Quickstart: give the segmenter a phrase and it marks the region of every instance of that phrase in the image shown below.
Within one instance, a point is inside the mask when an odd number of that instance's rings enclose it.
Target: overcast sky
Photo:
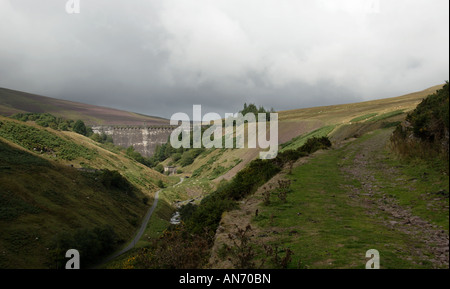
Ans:
[[[68,14],[65,8],[67,0],[0,0],[0,86],[64,99],[111,107],[169,118],[175,112],[192,113],[192,105],[201,104],[204,112],[216,112],[222,115],[226,112],[235,112],[246,102],[282,110],[344,103],[396,96],[424,89],[449,79],[449,0],[81,0],[80,14]]]

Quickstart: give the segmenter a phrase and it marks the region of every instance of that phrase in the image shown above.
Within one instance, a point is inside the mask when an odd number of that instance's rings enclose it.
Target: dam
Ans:
[[[104,134],[111,136],[115,145],[127,148],[131,146],[142,155],[146,157],[150,157],[153,155],[157,145],[168,143],[171,132],[177,127],[168,125],[166,126],[92,126],[93,133]]]

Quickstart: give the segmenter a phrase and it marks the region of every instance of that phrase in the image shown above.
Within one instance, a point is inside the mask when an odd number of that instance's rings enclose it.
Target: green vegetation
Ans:
[[[83,121],[79,120],[77,120],[74,125],[73,127],[73,131],[82,135],[86,136],[87,132],[87,129]]]
[[[357,117],[349,121],[352,122],[358,122],[367,120],[374,117],[378,115],[378,113],[369,113],[371,114],[362,115],[364,116]]]
[[[402,110],[397,110],[395,111],[394,111],[382,114],[372,118],[368,121],[373,122],[375,122],[383,120],[394,117],[400,115],[404,114],[404,111]]]
[[[242,211],[252,223],[251,227],[237,228],[237,233],[228,235],[232,247],[223,247],[221,257],[232,256],[234,268],[255,268],[259,261],[264,261],[267,268],[364,268],[364,253],[371,248],[379,249],[382,255],[382,268],[432,268],[435,264],[412,253],[419,251],[430,257],[430,245],[418,242],[415,236],[389,225],[392,216],[377,206],[391,203],[411,210],[412,218],[401,220],[407,222],[417,217],[431,223],[448,235],[448,166],[441,154],[448,144],[443,143],[448,132],[448,83],[437,97],[429,98],[407,117],[408,122],[397,128],[393,143],[399,153],[397,135],[419,142],[424,153],[421,159],[408,147],[409,158],[397,158],[395,154],[385,149],[385,141],[392,130],[404,117],[414,97],[395,105],[371,104],[369,109],[355,105],[331,107],[328,114],[323,108],[311,109],[289,117],[297,120],[309,115],[327,125],[283,144],[276,159],[246,161],[246,166],[229,181],[211,182],[241,162],[241,155],[225,150],[172,148],[169,143],[159,146],[152,158],[144,158],[132,148],[116,150],[109,136],[93,134],[89,140],[83,136],[90,133],[84,123],[68,121],[45,114],[16,115],[17,119],[35,122],[26,124],[0,117],[0,249],[5,253],[0,255],[0,267],[39,267],[62,268],[66,259],[60,255],[70,246],[81,250],[83,267],[92,265],[129,239],[152,200],[150,192],[162,188],[158,205],[142,238],[134,251],[119,258],[113,266],[119,268],[203,268],[208,261],[220,221],[237,213],[228,211],[247,206],[242,200],[253,198],[261,201],[257,211]],[[171,187],[180,178],[158,175],[141,164],[163,173],[165,165],[183,167],[176,172],[186,176],[184,183]],[[175,209],[174,202],[187,204],[180,209],[182,220],[180,225],[170,225],[169,221]],[[294,168],[293,164],[300,158],[331,146],[329,137],[340,146],[301,161],[302,165]],[[242,113],[269,113],[263,108],[245,104]],[[275,176],[278,186],[253,194]],[[346,124],[351,107],[355,108],[353,124]],[[52,129],[74,131],[80,134],[57,132]],[[373,145],[380,145],[371,151]]]
[[[61,268],[67,260],[65,256],[65,246],[74,246],[81,251],[82,267],[93,265],[106,255],[121,246],[133,235],[146,211],[153,201],[151,195],[156,189],[158,180],[167,181],[165,177],[141,165],[127,156],[125,151],[121,150],[114,152],[103,149],[110,143],[96,143],[79,134],[57,130],[36,121],[21,122],[10,118],[0,117],[0,248],[3,252],[0,256],[0,268]]]
[[[43,127],[49,127],[55,130],[68,131],[73,131],[82,135],[87,136],[92,135],[92,131],[90,128],[86,127],[85,123],[81,120],[73,121],[74,120],[65,119],[61,117],[57,117],[51,114],[47,113],[19,113],[11,116],[11,118],[25,122],[32,121],[39,125]]]
[[[296,137],[289,141],[281,145],[281,147],[280,151],[283,152],[287,150],[294,150],[302,146],[306,143],[308,139],[316,137],[317,138],[327,136],[334,130],[336,126],[334,125],[329,125],[320,128],[309,133]]]
[[[314,152],[320,149],[328,148],[332,145],[326,137],[314,138],[308,140],[306,144],[294,151],[291,150],[280,153],[274,160],[265,160],[257,159],[253,161],[236,175],[231,181],[221,186],[213,193],[204,198],[198,208],[191,215],[189,219],[184,219],[189,231],[198,233],[204,230],[211,232],[215,232],[223,212],[232,208],[235,206],[235,201],[239,200],[255,192],[260,186],[266,182],[281,170],[288,162],[297,160],[298,158]]]
[[[387,226],[389,215],[375,206],[369,206],[379,202],[383,204],[386,196],[396,199],[399,205],[413,208],[413,216],[419,216],[448,230],[448,197],[442,196],[431,209],[429,201],[438,197],[437,191],[448,192],[448,176],[442,175],[442,171],[422,163],[420,168],[413,164],[407,164],[390,156],[388,152],[376,150],[366,152],[366,147],[378,142],[382,133],[386,136],[388,132],[376,131],[338,149],[317,155],[306,163],[293,169],[292,174],[285,176],[291,183],[286,202],[278,198],[276,190],[271,192],[270,201],[259,206],[259,214],[253,218],[253,223],[259,228],[259,232],[267,232],[267,239],[261,240],[258,259],[265,259],[263,246],[287,248],[292,252],[292,261],[287,268],[364,268],[365,263],[364,254],[368,249],[377,248],[382,254],[382,268],[428,268],[434,266],[410,252],[414,250],[427,251],[426,246],[400,230],[394,230]],[[369,169],[368,175],[375,174],[378,183],[370,185],[349,177],[344,168],[353,167],[356,160],[362,153],[373,162],[364,165],[363,169]],[[390,170],[379,168],[401,166],[401,178]],[[372,197],[368,188],[377,189],[383,187],[383,193]],[[270,268],[277,266],[269,261],[264,265]],[[417,179],[417,182],[405,181]],[[383,136],[381,142],[388,138]],[[427,177],[423,178],[424,171]]]
[[[145,196],[137,187],[133,185],[117,171],[106,170],[79,170],[50,161],[28,151],[14,147],[0,139],[0,232],[0,247],[4,253],[0,257],[0,268],[60,268],[63,264],[66,245],[81,250],[83,267],[99,261],[99,257],[109,253],[132,235],[147,207],[142,201]],[[111,227],[105,228],[108,223]],[[61,238],[53,236],[66,236]]]
[[[406,119],[406,123],[398,125],[391,139],[394,149],[403,156],[410,157],[420,157],[424,159],[444,158],[448,160],[449,152],[449,142],[448,138],[449,130],[449,83],[447,82],[442,89],[437,90],[435,93],[430,95],[419,104],[416,109],[407,115]]]
[[[306,144],[296,150],[291,150],[281,153],[274,160],[265,160],[257,159],[253,161],[236,175],[230,182],[223,183],[212,193],[203,198],[200,204],[196,206],[191,204],[181,209],[182,225],[169,228],[163,236],[152,246],[143,251],[138,252],[132,262],[133,268],[196,268],[205,262],[209,249],[212,245],[213,237],[223,213],[236,207],[238,201],[253,193],[263,184],[279,172],[288,163],[319,149],[328,148],[331,144],[327,137],[309,139]],[[174,250],[170,258],[159,248],[166,248],[166,250]],[[173,257],[174,253],[178,257],[175,264]]]
[[[449,232],[449,177],[447,173],[448,167],[445,161],[438,159],[425,160],[420,158],[398,158],[394,152],[386,151],[383,160],[383,164],[389,167],[395,167],[399,169],[398,173],[395,177],[386,175],[386,173],[379,171],[373,174],[385,189],[383,193],[396,199],[399,205],[411,208],[412,214],[430,222]]]
[[[165,188],[165,185],[163,181],[162,180],[158,180],[157,185],[159,188]]]
[[[132,159],[140,163],[149,167],[152,167],[153,162],[152,161],[150,158],[143,157],[139,152],[135,151],[134,147],[130,146],[131,147],[128,147],[126,151],[126,155],[130,157]]]
[[[14,121],[0,120],[0,136],[14,142],[31,151],[49,154],[53,155],[54,154],[58,157],[65,160],[73,160],[79,158],[84,158],[90,160],[94,158],[97,154],[95,151],[88,149],[81,145],[75,144],[75,143],[64,139],[50,132],[45,129],[41,129],[23,124],[18,123]]]
[[[263,106],[259,106],[259,109],[255,104],[251,103],[249,104],[245,103],[243,109],[240,111],[238,112],[245,116],[247,113],[251,113],[255,115],[255,120],[258,121],[258,115],[259,113],[263,113],[266,114],[266,120],[270,121],[270,113],[274,113],[275,112],[273,108],[270,109],[270,111],[266,110]]]
[[[59,234],[54,237],[49,247],[49,258],[47,262],[48,267],[54,269],[64,269],[68,259],[65,256],[65,252],[70,249],[77,248],[80,254],[80,267],[85,268],[96,264],[100,260],[112,252],[117,246],[119,242],[117,234],[112,227],[108,225],[100,226],[91,229],[87,228],[77,229],[74,233],[64,232]]]
[[[95,141],[102,144],[113,144],[113,141],[112,136],[108,135],[107,135],[104,133],[101,134],[95,133],[91,135],[90,138]]]
[[[14,220],[23,215],[32,214],[39,214],[42,210],[38,207],[34,205],[27,202],[15,194],[10,191],[0,193],[0,221],[10,221]]]

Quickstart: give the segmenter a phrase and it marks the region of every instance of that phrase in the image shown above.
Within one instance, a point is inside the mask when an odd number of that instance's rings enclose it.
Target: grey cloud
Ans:
[[[278,0],[263,1],[257,0],[199,0],[195,1],[161,0],[143,1],[81,0],[81,14],[69,15],[64,12],[65,0],[0,0],[0,86],[71,100],[112,107],[169,118],[175,112],[191,112],[193,104],[201,104],[205,112],[215,111],[221,114],[238,110],[245,101],[281,110],[342,103],[394,96],[426,88],[449,79],[448,0],[322,0],[318,1]]]

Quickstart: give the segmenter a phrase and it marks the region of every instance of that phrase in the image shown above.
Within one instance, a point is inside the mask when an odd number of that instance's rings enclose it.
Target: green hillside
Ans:
[[[162,161],[154,170],[135,161],[134,155],[109,143],[101,143],[71,131],[56,130],[31,121],[25,122],[0,116],[0,234],[0,268],[53,268],[62,266],[61,251],[74,244],[90,257],[83,258],[85,264],[94,265],[110,252],[124,247],[134,234],[158,189],[160,201],[142,237],[132,250],[105,264],[102,268],[256,268],[263,264],[262,268],[364,268],[366,250],[378,249],[382,256],[382,268],[448,268],[448,168],[441,158],[421,158],[400,156],[393,148],[391,133],[408,118],[419,120],[424,117],[412,112],[424,98],[440,89],[442,85],[422,91],[394,98],[366,102],[279,112],[279,156],[273,160],[263,161],[258,159],[259,149],[201,149],[175,150],[166,145],[160,147],[154,157]],[[170,220],[175,209],[181,212],[181,225],[171,225]],[[173,176],[162,175],[163,166],[177,166]],[[436,124],[433,117],[429,124]]]
[[[170,183],[166,176],[160,174],[130,159],[120,150],[112,151],[84,136],[71,132],[57,131],[39,126],[33,123],[25,123],[0,116],[0,268],[53,268],[63,266],[64,254],[67,246],[71,245],[80,249],[82,257],[82,265],[91,265],[99,261],[101,257],[124,245],[132,237],[153,200],[154,193],[159,189],[157,185],[159,180]]]
[[[279,268],[318,269],[345,268],[364,269],[367,261],[366,252],[371,249],[379,250],[381,261],[380,266],[385,269],[402,268],[449,268],[448,238],[449,222],[449,202],[448,141],[443,155],[433,153],[435,144],[439,146],[438,152],[442,152],[442,136],[448,135],[448,83],[443,89],[429,91],[430,95],[420,100],[417,109],[408,109],[409,114],[400,113],[398,106],[392,107],[390,111],[374,112],[374,108],[360,112],[361,117],[346,116],[352,121],[339,125],[327,135],[333,142],[332,148],[298,160],[295,164],[286,166],[281,172],[259,188],[257,192],[240,202],[238,207],[223,214],[216,234],[209,265],[213,268],[242,268],[242,264],[246,264],[247,268]],[[406,119],[413,124],[408,130],[436,136],[425,138],[427,143],[421,148],[421,152],[427,149],[429,153],[419,153],[410,149],[408,154],[399,154],[392,134]],[[291,145],[302,138],[297,138],[286,145]],[[289,183],[287,187],[281,187],[282,183]]]

